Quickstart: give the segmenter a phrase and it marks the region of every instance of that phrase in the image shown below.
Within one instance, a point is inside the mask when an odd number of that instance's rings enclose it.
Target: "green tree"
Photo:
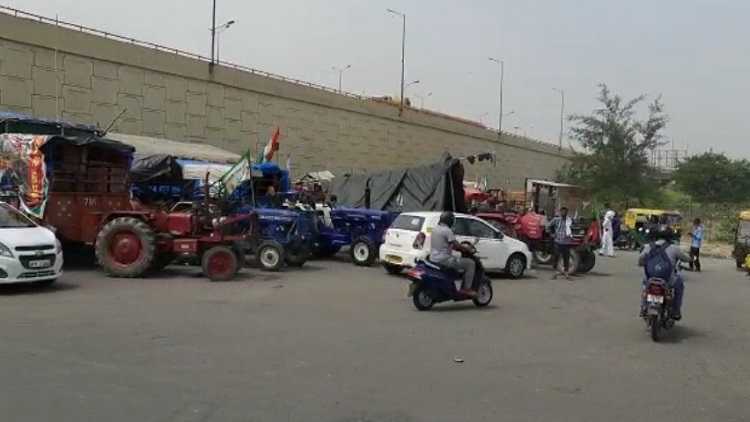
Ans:
[[[674,179],[679,189],[688,194],[697,201],[704,204],[717,203],[722,204],[740,202],[747,200],[750,184],[750,163],[746,160],[731,160],[723,154],[710,152],[691,157],[679,164],[674,174]]]
[[[575,152],[572,160],[560,173],[560,179],[587,187],[597,199],[621,202],[636,199],[642,200],[654,197],[659,189],[659,184],[654,182],[648,160],[649,152],[662,143],[662,131],[668,122],[660,98],[656,99],[648,105],[648,115],[646,120],[638,120],[636,116],[636,107],[646,99],[643,95],[627,101],[618,95],[612,94],[605,84],[601,84],[598,100],[602,106],[588,115],[572,115],[568,119],[575,124],[570,131],[572,137],[579,141],[584,150],[580,152]]]

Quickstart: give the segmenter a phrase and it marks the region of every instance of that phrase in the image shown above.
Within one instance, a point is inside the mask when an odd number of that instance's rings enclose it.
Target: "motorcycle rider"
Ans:
[[[451,251],[456,251],[468,253],[472,251],[471,250],[457,242],[454,234],[452,228],[455,222],[455,217],[452,212],[446,211],[441,214],[438,225],[433,230],[431,236],[431,248],[429,260],[437,264],[450,268],[463,271],[463,282],[460,291],[463,294],[471,297],[475,297],[477,293],[472,288],[473,281],[476,267],[475,263],[472,259],[453,256]]]
[[[667,281],[674,290],[672,315],[674,319],[679,321],[682,317],[681,312],[681,308],[684,292],[684,285],[682,277],[678,270],[679,261],[690,262],[690,257],[676,245],[671,243],[675,232],[665,225],[652,226],[649,230],[649,235],[651,242],[644,247],[639,256],[638,265],[645,268],[648,265],[647,260],[652,247],[666,247],[665,252],[671,262],[674,269],[671,279]],[[645,298],[642,294],[641,307],[641,316],[645,316]],[[647,276],[644,276],[642,288],[645,289],[647,281]]]

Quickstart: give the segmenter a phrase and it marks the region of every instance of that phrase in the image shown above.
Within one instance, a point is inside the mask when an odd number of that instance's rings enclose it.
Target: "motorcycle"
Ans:
[[[665,280],[658,278],[652,278],[647,281],[646,286],[642,294],[645,300],[645,311],[643,317],[650,332],[652,340],[656,342],[660,341],[663,330],[668,330],[674,327],[676,320],[673,315],[674,289]],[[678,270],[684,269],[678,262]]]
[[[491,303],[493,296],[493,291],[491,283],[485,272],[484,268],[474,245],[465,242],[463,246],[468,246],[469,251],[462,252],[462,256],[474,260],[476,267],[472,288],[478,294],[474,297],[462,294],[457,286],[462,280],[462,274],[454,269],[445,267],[429,261],[429,257],[424,260],[418,261],[416,266],[407,272],[407,278],[411,280],[409,295],[412,296],[414,306],[422,312],[431,309],[434,304],[452,300],[456,302],[471,300],[478,307],[485,307]]]

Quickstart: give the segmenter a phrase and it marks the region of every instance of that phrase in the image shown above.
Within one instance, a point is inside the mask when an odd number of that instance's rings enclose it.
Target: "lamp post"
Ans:
[[[351,65],[346,65],[345,67],[341,68],[334,66],[331,68],[334,70],[338,72],[339,72],[338,87],[339,94],[340,93],[342,93],[342,85],[343,73],[347,70],[351,68]]]
[[[415,95],[420,101],[420,109],[424,109],[424,106],[425,98],[431,97],[433,93],[431,92],[430,92],[425,95],[415,94]]]
[[[503,93],[504,71],[504,60],[499,59],[491,57],[489,57],[489,60],[498,64],[500,72],[499,95],[499,113],[498,132],[498,136],[502,138],[502,132],[503,110]]]
[[[404,103],[404,99],[406,94],[406,91],[410,86],[415,85],[420,83],[420,80],[415,80],[405,84],[405,85],[402,92],[401,106],[403,107]]]
[[[406,29],[406,15],[402,13],[392,9],[387,9],[388,12],[402,18],[402,43],[401,66],[401,94],[399,114],[400,116],[403,112],[404,104],[405,78],[405,51]]]
[[[559,150],[562,150],[562,144],[564,132],[564,119],[565,97],[565,93],[563,89],[553,88],[553,90],[560,93],[561,98],[560,121],[559,146],[558,144]]]
[[[227,29],[237,22],[236,20],[230,20],[223,24],[213,28],[211,32],[215,34],[216,40],[216,58],[215,62],[218,63],[220,62],[220,33]]]
[[[211,69],[213,68],[215,55],[215,39],[216,17],[216,0],[213,0],[212,14],[211,33],[211,60],[210,65]]]

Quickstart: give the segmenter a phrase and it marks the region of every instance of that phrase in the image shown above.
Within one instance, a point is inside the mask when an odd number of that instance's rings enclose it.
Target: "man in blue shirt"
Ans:
[[[692,230],[690,233],[691,239],[690,257],[691,259],[690,264],[690,269],[699,272],[701,271],[700,256],[700,248],[702,247],[702,243],[704,234],[704,228],[701,222],[700,218],[695,218]]]

